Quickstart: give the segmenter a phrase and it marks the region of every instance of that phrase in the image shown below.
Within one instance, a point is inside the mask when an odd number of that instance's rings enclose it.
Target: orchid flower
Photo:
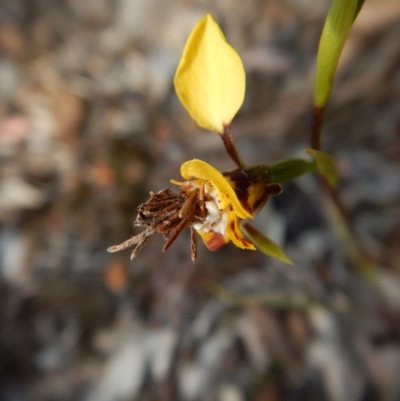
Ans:
[[[211,15],[207,14],[199,22],[193,30],[188,39],[174,79],[176,92],[182,104],[200,127],[217,132],[221,136],[226,149],[238,168],[228,172],[221,172],[204,161],[196,159],[185,162],[181,167],[181,174],[185,181],[181,182],[173,180],[171,182],[179,186],[180,192],[167,189],[150,193],[150,199],[139,207],[135,225],[146,226],[144,231],[121,244],[107,249],[113,252],[135,245],[131,258],[135,257],[153,233],[158,232],[164,235],[166,242],[162,250],[166,251],[176,238],[185,227],[191,227],[191,254],[193,261],[197,255],[197,241],[196,232],[200,235],[207,248],[214,251],[231,241],[235,245],[242,249],[253,250],[257,249],[286,263],[292,263],[277,245],[248,223],[265,204],[270,195],[278,195],[282,190],[280,185],[273,179],[270,168],[265,165],[246,167],[235,148],[230,129],[232,120],[243,103],[245,91],[245,74],[242,62],[238,54],[227,42],[220,28]]]

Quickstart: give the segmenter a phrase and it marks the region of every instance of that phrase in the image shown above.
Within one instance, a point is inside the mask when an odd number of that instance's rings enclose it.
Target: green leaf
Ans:
[[[331,187],[336,187],[338,181],[335,163],[333,157],[321,151],[313,149],[305,149],[304,151],[314,159],[316,163],[317,170],[328,182]]]
[[[316,75],[314,89],[314,106],[322,110],[326,105],[332,89],[334,77],[342,50],[353,23],[365,0],[333,0],[324,26],[319,45],[317,61]]]
[[[269,167],[271,175],[271,182],[276,183],[283,183],[292,180],[301,176],[308,173],[316,171],[316,167],[315,163],[309,161],[304,159],[298,158],[290,158],[292,159],[287,159],[271,164]]]
[[[275,243],[255,228],[250,224],[242,224],[242,228],[247,236],[253,241],[257,249],[267,255],[278,259],[283,262],[287,264],[292,264],[291,260],[287,257],[281,248]]]

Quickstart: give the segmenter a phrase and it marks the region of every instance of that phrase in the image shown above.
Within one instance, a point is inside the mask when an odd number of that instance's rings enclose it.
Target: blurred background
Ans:
[[[172,87],[173,75],[189,32],[205,12],[212,12],[243,60],[247,75],[246,100],[232,126],[237,145],[247,163],[273,162],[286,157],[303,157],[302,149],[309,147],[314,66],[319,37],[330,2],[326,0],[171,0],[0,0],[0,401],[130,401],[134,400],[231,401],[339,401],[400,400],[400,1],[367,0],[345,48],[324,127],[323,148],[336,157],[343,199],[368,251],[378,261],[375,273],[368,275],[350,263],[329,216],[326,199],[314,176],[307,176],[285,185],[283,195],[272,199],[257,219],[257,226],[282,246],[295,265],[289,267],[258,252],[242,251],[230,245],[213,254],[200,245],[198,261],[191,263],[189,233],[187,229],[166,253],[161,253],[163,239],[155,234],[134,262],[129,261],[130,250],[110,255],[105,250],[140,231],[132,225],[139,204],[147,200],[149,191],[167,187],[171,178],[179,179],[180,163],[196,156],[225,171],[234,168],[217,135],[200,130],[179,103]]]

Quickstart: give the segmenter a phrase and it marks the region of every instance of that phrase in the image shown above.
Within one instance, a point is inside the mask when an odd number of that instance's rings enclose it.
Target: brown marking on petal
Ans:
[[[252,209],[248,203],[249,193],[249,187],[252,183],[250,178],[246,170],[242,169],[237,169],[230,172],[223,173],[224,176],[229,178],[233,185],[232,185],[234,189],[238,199],[242,205],[245,210],[251,213]]]
[[[241,239],[241,241],[245,246],[249,246],[254,244],[252,242],[245,239]]]
[[[277,195],[281,193],[282,189],[279,184],[270,184],[270,171],[264,166],[256,166],[256,167],[244,169],[238,169],[228,172],[224,172],[223,174],[231,183],[240,202],[245,210],[252,214],[254,214],[266,201],[269,195]]]
[[[244,246],[248,246],[248,245],[252,244],[252,243],[244,238],[238,234],[238,228],[234,222],[235,221],[231,221],[231,228],[234,235],[237,240],[241,242]]]
[[[212,231],[208,232],[209,233],[200,232],[200,234],[206,247],[211,251],[216,251],[223,247],[225,245],[226,245],[227,241],[221,233],[216,233]]]
[[[266,185],[265,191],[268,195],[272,196],[276,196],[282,193],[283,190],[281,185],[277,184],[270,184]]]
[[[240,248],[247,249],[255,249],[253,243],[245,237],[240,229],[240,223],[237,219],[230,220],[228,224],[229,224],[228,229],[229,235],[234,244]]]

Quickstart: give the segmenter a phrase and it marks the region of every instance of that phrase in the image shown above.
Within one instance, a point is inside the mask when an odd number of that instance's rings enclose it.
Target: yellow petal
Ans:
[[[175,89],[180,100],[193,119],[203,128],[222,133],[225,125],[229,125],[243,102],[245,90],[245,74],[242,62],[238,54],[227,42],[221,30],[218,25],[210,14],[206,14],[195,27],[188,39],[179,65],[174,80]]]
[[[175,185],[178,186],[183,186],[184,184],[184,182],[173,179],[170,179],[170,182]]]
[[[213,187],[217,193],[219,204],[219,209],[222,210],[230,205],[235,213],[241,218],[244,219],[251,217],[251,214],[243,208],[232,187],[224,176],[217,170],[206,162],[195,158],[194,160],[188,161],[182,164],[181,169],[181,175],[187,180],[192,178],[201,179],[209,182]]]
[[[230,211],[228,217],[228,221],[227,232],[228,236],[236,246],[242,249],[247,249],[254,250],[256,249],[253,243],[244,236],[240,228],[240,220],[234,211]]]

